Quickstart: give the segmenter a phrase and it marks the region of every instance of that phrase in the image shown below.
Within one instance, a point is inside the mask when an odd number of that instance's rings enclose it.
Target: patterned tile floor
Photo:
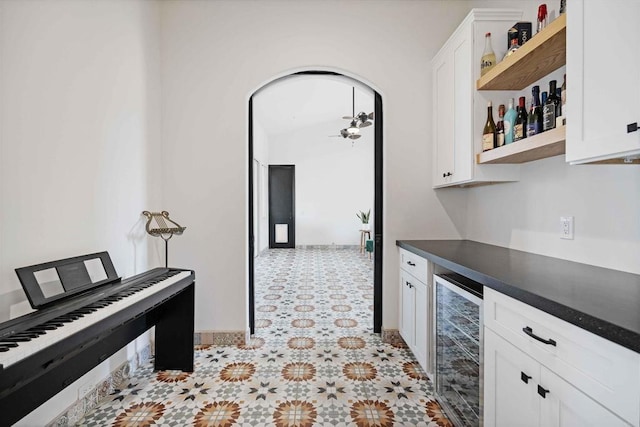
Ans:
[[[116,391],[103,403],[81,420],[80,426],[187,426],[334,426],[451,426],[432,396],[432,386],[408,349],[395,347],[382,343],[378,335],[372,333],[373,265],[368,256],[351,249],[278,249],[269,251],[256,259],[256,334],[248,345],[235,347],[197,346],[195,358],[195,371],[191,374],[174,371],[153,372],[151,364],[140,368],[125,387]]]

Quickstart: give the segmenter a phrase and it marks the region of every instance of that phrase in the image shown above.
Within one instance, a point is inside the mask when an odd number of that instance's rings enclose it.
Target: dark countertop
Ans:
[[[530,305],[634,351],[640,353],[640,275],[515,250],[468,240],[398,240],[398,246],[450,270]]]

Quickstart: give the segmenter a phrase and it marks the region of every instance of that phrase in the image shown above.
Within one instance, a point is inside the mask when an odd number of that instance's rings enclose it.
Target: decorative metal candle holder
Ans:
[[[163,239],[165,243],[165,267],[168,268],[168,241],[175,235],[181,235],[186,228],[181,226],[169,218],[169,212],[165,211],[159,212],[155,212],[143,211],[142,214],[147,217],[146,230],[148,234],[155,237],[159,237]]]

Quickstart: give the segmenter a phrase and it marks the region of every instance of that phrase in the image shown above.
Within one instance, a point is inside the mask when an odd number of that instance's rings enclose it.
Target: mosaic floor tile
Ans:
[[[142,365],[126,383],[114,391],[79,423],[85,426],[236,426],[297,426],[372,426],[451,426],[433,397],[433,387],[409,350],[385,344],[372,329],[373,264],[366,256],[353,249],[315,249],[269,250],[256,259],[256,335],[244,346],[198,345],[195,352],[195,371],[191,374],[173,371],[153,372],[151,364]]]

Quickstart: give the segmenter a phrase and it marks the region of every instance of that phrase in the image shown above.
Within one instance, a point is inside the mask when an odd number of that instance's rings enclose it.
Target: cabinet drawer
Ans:
[[[400,261],[400,268],[405,271],[411,274],[424,284],[427,284],[427,280],[428,274],[427,272],[428,268],[427,266],[428,262],[426,259],[419,256],[413,253],[403,249],[399,249]]]
[[[485,325],[571,384],[633,425],[638,425],[640,421],[640,354],[634,352],[535,308],[493,290],[485,287],[484,298],[484,319]],[[548,342],[536,341],[535,336]]]

